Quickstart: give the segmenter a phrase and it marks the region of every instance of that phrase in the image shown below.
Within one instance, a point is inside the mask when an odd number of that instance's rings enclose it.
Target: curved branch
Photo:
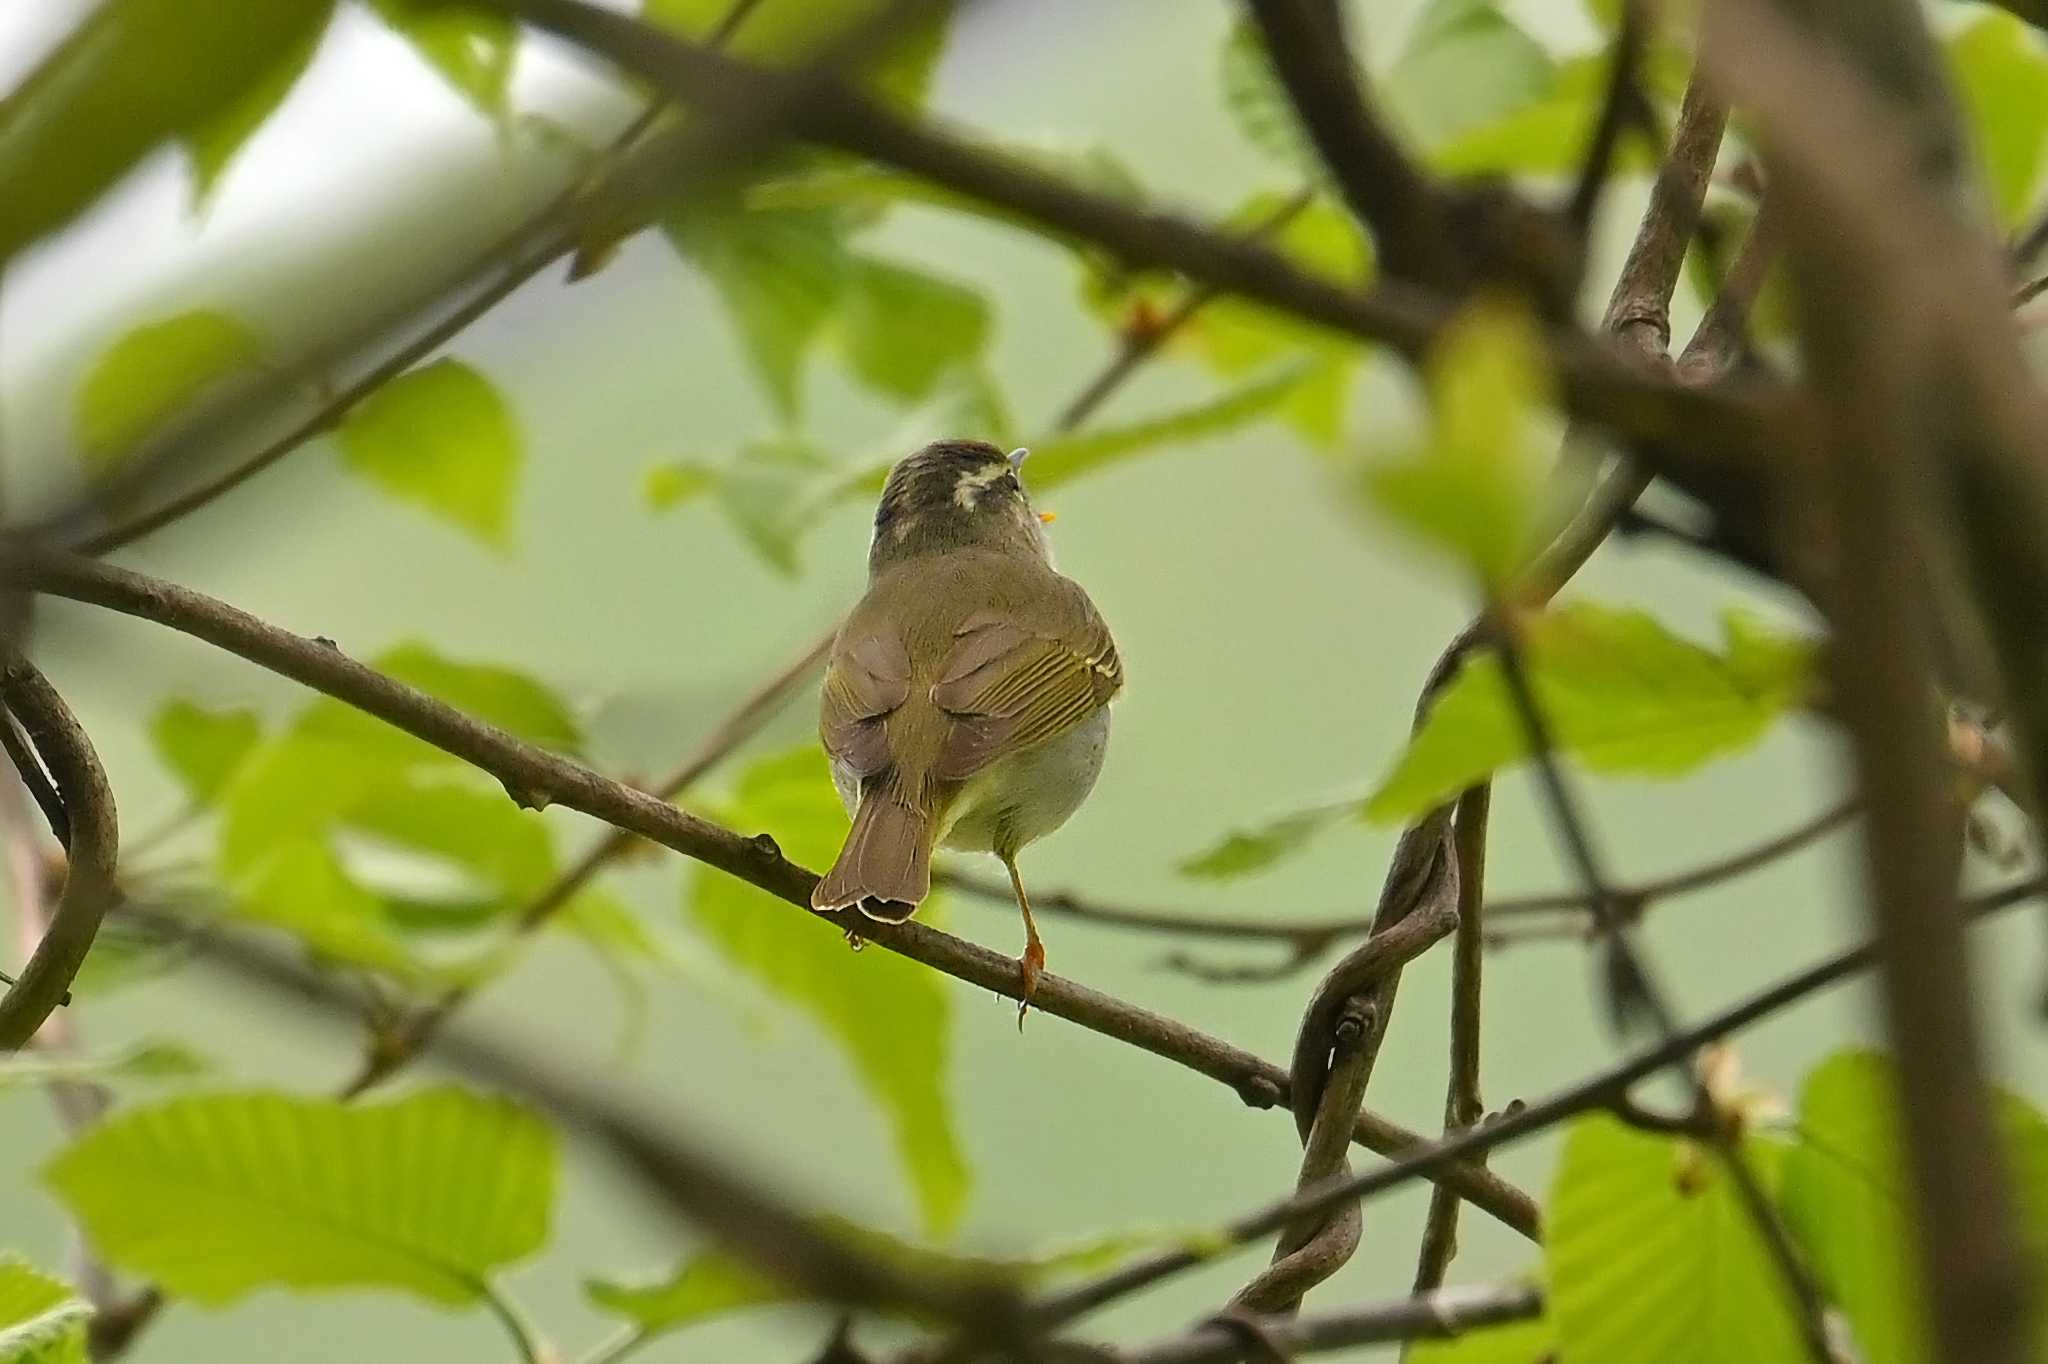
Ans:
[[[63,886],[51,911],[48,928],[16,983],[0,999],[0,1052],[11,1052],[25,1046],[64,999],[93,942],[104,914],[115,898],[118,834],[114,797],[96,754],[82,727],[43,675],[26,661],[17,660],[0,669],[0,699],[21,723],[63,800],[69,833],[68,864]]]
[[[385,720],[498,778],[514,799],[534,809],[558,803],[616,825],[736,877],[810,914],[809,895],[818,875],[784,858],[770,834],[745,837],[488,725],[351,659],[329,644],[287,632],[203,594],[96,561],[45,549],[17,547],[7,552],[5,566],[28,588],[132,615],[199,638]],[[1031,1001],[1034,1008],[1180,1064],[1224,1083],[1252,1106],[1268,1107],[1287,1102],[1288,1073],[1260,1058],[1180,1023],[1058,976],[1044,975]],[[839,928],[857,928],[864,939],[1011,999],[1022,989],[1014,959],[913,921],[894,925],[821,914]],[[1458,1164],[1443,1175],[1468,1200],[1532,1238],[1538,1225],[1537,1207],[1527,1195],[1489,1171]],[[1383,1155],[1423,1147],[1427,1139],[1382,1117],[1360,1114],[1356,1139]]]

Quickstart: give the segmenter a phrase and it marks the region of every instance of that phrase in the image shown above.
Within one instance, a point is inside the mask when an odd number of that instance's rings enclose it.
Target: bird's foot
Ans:
[[[1020,1032],[1045,964],[1045,953],[1041,943],[1035,940],[1027,944],[1025,951],[1018,960],[1022,981],[1022,991],[1018,1006],[1018,1027]]]
[[[844,939],[851,950],[858,953],[864,946],[866,940],[860,936],[855,929],[844,929]]]

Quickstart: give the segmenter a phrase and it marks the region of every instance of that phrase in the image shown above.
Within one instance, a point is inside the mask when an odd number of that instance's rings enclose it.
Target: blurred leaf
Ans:
[[[1056,437],[1034,446],[1025,468],[1025,480],[1034,494],[1166,444],[1180,445],[1225,434],[1273,414],[1321,370],[1314,361],[1296,360],[1192,406],[1125,425]]]
[[[151,721],[148,733],[159,760],[173,773],[194,805],[212,805],[236,771],[262,740],[262,722],[256,711],[247,707],[209,708],[178,698],[159,707]]]
[[[950,369],[977,364],[987,345],[992,318],[987,300],[973,289],[877,257],[853,257],[845,301],[837,319],[838,333],[854,374],[874,389],[903,401],[926,398]]]
[[[194,5],[187,0],[106,0],[0,104],[0,180],[9,186],[8,212],[0,222],[0,262],[5,262],[30,242],[67,224],[164,141],[212,128],[325,23],[333,0],[272,0],[256,6]]]
[[[831,923],[791,907],[732,877],[701,869],[691,879],[688,901],[693,921],[730,961],[776,994],[809,1014],[844,1051],[860,1081],[885,1112],[927,1228],[941,1232],[958,1222],[971,1180],[953,1125],[948,1089],[951,1065],[951,1004],[944,977],[915,962],[877,949],[853,955]],[[725,820],[733,828],[771,830],[786,855],[807,866],[831,863],[849,826],[832,787],[824,755],[813,746],[758,761],[746,770]]]
[[[1219,85],[1224,106],[1252,147],[1312,179],[1323,180],[1327,174],[1317,153],[1300,124],[1286,90],[1272,64],[1260,25],[1247,14],[1233,22],[1226,36],[1219,63]]]
[[[764,4],[755,6],[725,43],[730,55],[782,66],[796,66],[817,58],[838,39],[853,32],[886,9],[888,0],[812,0],[804,4]],[[895,36],[882,56],[866,65],[863,81],[874,92],[902,105],[921,105],[945,39],[955,6],[948,2]],[[649,20],[691,38],[705,39],[722,29],[735,0],[644,0],[642,13]]]
[[[547,1236],[557,1160],[554,1133],[538,1115],[508,1100],[437,1086],[388,1103],[354,1104],[260,1092],[219,1093],[122,1110],[85,1132],[44,1167],[43,1182],[63,1201],[105,1261],[206,1306],[225,1306],[258,1289],[389,1288],[449,1306],[477,1303],[487,1274],[536,1253]]]
[[[429,783],[407,780],[380,786],[346,815],[347,827],[408,851],[448,862],[476,880],[493,901],[518,902],[537,893],[555,877],[556,861],[548,828],[535,813],[520,809],[501,792],[445,782]]]
[[[519,434],[505,399],[483,375],[460,361],[443,359],[402,375],[380,387],[352,409],[338,432],[342,451],[348,466],[399,499],[412,502],[466,530],[493,547],[504,549],[516,479],[523,457]]]
[[[1548,379],[1534,322],[1525,313],[1482,303],[1462,314],[1438,343],[1427,366],[1433,426],[1429,443],[1417,457],[1373,465],[1365,476],[1373,501],[1410,531],[1453,552],[1492,590],[1504,589],[1528,554],[1541,501],[1542,473],[1533,452],[1530,425],[1534,409],[1548,401]]]
[[[372,797],[381,786],[399,777],[406,768],[389,748],[356,743],[346,734],[325,734],[305,728],[303,718],[297,727],[255,748],[218,796],[223,810],[219,850],[222,869],[233,882],[259,867],[276,851],[325,834],[348,812]]]
[[[1551,89],[1555,66],[1547,51],[1489,0],[1434,0],[1414,25],[1401,52],[1377,81],[1378,93],[1394,116],[1425,149],[1432,149],[1473,128],[1487,125],[1542,98]]]
[[[1499,117],[1469,127],[1434,147],[1427,158],[1430,167],[1442,174],[1461,176],[1515,173],[1537,175],[1573,175],[1580,169],[1605,97],[1611,62],[1605,54],[1574,58],[1558,65],[1547,91],[1540,98],[1514,108]],[[1672,102],[1682,90],[1689,64],[1683,54],[1667,48],[1656,55],[1645,76],[1651,91]],[[1654,164],[1640,137],[1624,137],[1615,151],[1616,171],[1642,171]],[[1670,88],[1675,74],[1677,90]]]
[[[195,195],[202,204],[209,199],[244,144],[266,123],[304,74],[321,43],[325,25],[309,23],[294,39],[276,51],[264,71],[233,100],[210,117],[185,129],[181,139],[190,160]]]
[[[270,925],[294,935],[317,959],[376,971],[401,981],[419,983],[429,975],[428,969],[387,921],[383,905],[376,896],[349,878],[334,853],[319,842],[301,840],[266,849],[260,871],[236,898],[234,912],[240,918]]]
[[[2007,13],[1986,10],[1946,43],[1947,62],[2000,225],[2010,228],[2019,224],[2031,206],[2039,179],[2044,145],[2048,143],[2048,101],[2041,96],[2048,87],[2048,50],[2030,26]]]
[[[138,1044],[116,1052],[91,1055],[21,1052],[0,1059],[0,1090],[56,1082],[109,1083],[131,1081],[162,1082],[185,1081],[208,1075],[214,1070],[212,1062],[179,1042],[157,1041]]]
[[[88,1364],[84,1329],[94,1310],[69,1284],[39,1272],[14,1252],[0,1252],[0,1364]]]
[[[1888,1056],[1850,1049],[1828,1058],[1808,1074],[1801,1093],[1797,1148],[1787,1157],[1781,1203],[1787,1227],[1808,1259],[1822,1290],[1847,1318],[1863,1364],[1915,1364],[1935,1358],[1919,1288],[1917,1245],[1910,1224],[1910,1199],[1898,1126],[1896,1073]],[[2018,1193],[2036,1293],[2048,1286],[2048,1121],[2019,1095],[1996,1092],[1994,1114]]]
[[[694,461],[678,461],[654,467],[643,477],[643,493],[653,510],[666,510],[699,497],[716,489],[722,476],[718,468]]]
[[[1570,1129],[1546,1211],[1545,1272],[1548,1311],[1561,1357],[1575,1364],[1689,1364],[1739,1360],[1762,1364],[1793,1364],[1808,1357],[1786,1287],[1718,1157],[1691,1142],[1643,1134],[1604,1114],[1580,1119]],[[1753,1161],[1767,1182],[1769,1163]]]
[[[372,659],[372,666],[401,682],[420,689],[464,713],[505,730],[526,741],[559,752],[576,754],[584,744],[581,729],[568,707],[549,687],[527,674],[501,665],[469,662],[446,656],[429,643],[409,640]],[[370,721],[387,730],[381,721]]]
[[[1811,643],[1796,637],[1775,634],[1733,612],[1723,616],[1724,646],[1720,653],[1674,635],[1645,613],[1576,602],[1524,618],[1520,628],[1523,661],[1537,702],[1558,748],[1593,771],[1670,779],[1757,741],[1778,717],[1803,701],[1814,670]],[[1364,807],[1367,818],[1387,823],[1413,815],[1528,755],[1527,737],[1496,657],[1490,653],[1470,658],[1439,697],[1418,733]]]
[[[398,34],[461,95],[490,118],[501,117],[505,110],[507,88],[517,50],[517,29],[510,15],[445,5],[438,0],[371,0],[371,5],[381,19]]]
[[[800,408],[803,363],[845,295],[853,268],[839,219],[827,211],[721,212],[716,205],[695,204],[664,219],[664,231],[673,245],[699,267],[717,292],[755,371],[782,417],[794,417]]]
[[[585,1281],[586,1293],[597,1307],[624,1318],[648,1338],[756,1306],[800,1300],[796,1293],[725,1252],[714,1250],[694,1255],[664,1280],[637,1286],[600,1278]],[[1155,1235],[1111,1235],[1023,1259],[999,1259],[959,1255],[926,1247],[834,1217],[819,1218],[821,1229],[852,1247],[924,1280],[978,1281],[1029,1288],[1106,1269],[1136,1252],[1170,1239]]]
[[[926,179],[864,162],[826,158],[796,174],[757,181],[745,191],[743,201],[749,211],[850,210],[869,216],[898,203],[922,204],[1043,231],[1034,220],[1028,220],[1000,206],[936,185]],[[1134,174],[1113,152],[1096,144],[1074,147],[1009,142],[983,145],[985,150],[1011,158],[1104,196],[1133,201],[1142,198],[1142,189]]]
[[[1556,1330],[1546,1318],[1513,1324],[1474,1329],[1449,1340],[1416,1340],[1409,1346],[1405,1356],[1406,1364],[1547,1364],[1558,1359]]]
[[[107,474],[147,439],[229,379],[260,366],[263,342],[245,322],[217,311],[200,308],[139,326],[115,341],[89,368],[75,396],[74,417],[81,454],[92,473]]]
[[[1315,834],[1331,824],[1356,813],[1357,801],[1326,803],[1284,815],[1252,829],[1231,831],[1224,839],[1202,853],[1177,865],[1181,875],[1210,880],[1232,879],[1263,870],[1305,847]]]

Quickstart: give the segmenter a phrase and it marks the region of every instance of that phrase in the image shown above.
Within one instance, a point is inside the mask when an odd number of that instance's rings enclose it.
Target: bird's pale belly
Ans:
[[[1098,778],[1106,750],[1111,712],[1106,706],[1075,728],[1043,745],[1003,758],[971,778],[951,808],[949,824],[939,840],[945,847],[966,851],[996,851],[1000,842],[1011,853],[1060,827],[1084,801]],[[835,761],[832,774],[843,803],[851,811],[858,802],[859,779]]]

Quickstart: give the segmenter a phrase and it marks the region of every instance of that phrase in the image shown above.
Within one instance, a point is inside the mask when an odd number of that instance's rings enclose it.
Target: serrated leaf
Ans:
[[[1555,64],[1545,49],[1489,0],[1436,0],[1421,15],[1398,56],[1377,82],[1379,97],[1425,151],[1475,127],[1490,123],[1541,98],[1551,88]]]
[[[431,0],[370,0],[373,10],[460,94],[488,117],[501,117],[505,111],[506,93],[517,49],[517,28],[509,15],[444,5]]]
[[[1809,642],[1772,633],[1732,613],[1724,618],[1725,645],[1719,653],[1671,633],[1643,612],[1577,602],[1526,618],[1520,629],[1522,655],[1532,690],[1558,748],[1592,771],[1669,779],[1756,742],[1777,718],[1803,701],[1810,688],[1814,660]],[[1363,810],[1369,819],[1388,823],[1411,816],[1528,755],[1527,735],[1495,656],[1488,654],[1468,659]]]
[[[797,910],[734,878],[703,871],[692,878],[686,901],[693,921],[724,956],[770,991],[810,1015],[844,1053],[858,1078],[885,1113],[926,1227],[943,1231],[958,1222],[971,1179],[953,1123],[950,1101],[951,1003],[943,977],[905,958],[874,949],[853,955],[830,922]],[[755,762],[742,777],[726,821],[734,828],[771,831],[786,854],[805,865],[829,865],[848,829],[821,751],[808,747]]]
[[[337,433],[345,464],[391,495],[421,507],[501,550],[507,546],[512,504],[524,452],[517,428],[504,397],[481,373],[459,361],[445,358],[392,379],[354,407]]]
[[[1280,363],[1275,369],[1189,407],[1117,427],[1105,427],[1034,444],[1023,475],[1035,493],[1169,444],[1180,445],[1228,433],[1275,413],[1292,396],[1322,372],[1316,361],[1303,359]]]
[[[0,181],[10,186],[7,214],[0,221],[0,262],[76,217],[160,144],[211,126],[275,70],[277,63],[324,26],[333,0],[275,0],[255,6],[193,5],[187,0],[106,0],[0,104]]]
[[[1491,590],[1503,589],[1529,554],[1541,500],[1542,474],[1531,443],[1533,412],[1549,400],[1549,382],[1533,320],[1517,309],[1482,303],[1465,312],[1447,331],[1430,356],[1427,368],[1433,423],[1428,444],[1418,456],[1375,464],[1366,471],[1366,488],[1377,506],[1414,534],[1453,553]]]
[[[71,1211],[103,1260],[207,1306],[225,1306],[259,1289],[387,1288],[450,1306],[476,1303],[486,1276],[537,1252],[547,1235],[557,1163],[555,1134],[537,1114],[508,1100],[437,1086],[388,1103],[356,1105],[263,1092],[215,1093],[122,1110],[86,1132],[44,1166],[42,1180]]]
[[[695,205],[667,216],[662,226],[670,241],[702,271],[717,293],[758,377],[783,417],[793,417],[800,409],[803,365],[845,295],[852,267],[839,219],[824,211],[723,212],[715,205]]]
[[[1807,1257],[1822,1291],[1846,1316],[1862,1364],[1915,1364],[1935,1358],[1923,1303],[1897,1112],[1897,1081],[1888,1056],[1854,1049],[1832,1055],[1808,1074],[1801,1093],[1797,1146],[1786,1160],[1781,1204],[1787,1228]],[[2048,1120],[2017,1094],[1994,1094],[1994,1115],[2019,1200],[2036,1293],[2048,1287]]]
[[[852,258],[845,302],[836,320],[839,338],[854,375],[883,394],[910,402],[927,397],[951,369],[977,365],[987,347],[992,313],[986,298],[971,288],[879,258],[860,256]]]
[[[88,1364],[84,1329],[94,1310],[70,1285],[38,1271],[13,1252],[0,1252],[0,1364]]]
[[[1405,1356],[1407,1364],[1546,1364],[1557,1359],[1557,1340],[1555,1330],[1546,1318],[1472,1330],[1449,1340],[1417,1340],[1410,1344]]]
[[[2033,204],[2039,179],[2044,147],[2048,145],[2048,101],[2041,97],[2048,84],[2048,50],[2031,26],[2009,14],[1987,10],[1956,34],[1946,45],[1947,64],[1999,222],[2009,228],[2019,224]]]
[[[1356,812],[1355,800],[1341,803],[1328,803],[1286,814],[1251,829],[1235,830],[1209,849],[1180,863],[1176,869],[1183,875],[1208,880],[1232,879],[1262,871],[1305,847],[1318,832]]]
[[[641,1285],[597,1278],[585,1282],[586,1293],[597,1307],[625,1319],[647,1339],[757,1306],[799,1299],[784,1285],[726,1253],[714,1250],[692,1257],[665,1279]],[[1099,1271],[1140,1250],[1160,1244],[1165,1238],[1151,1233],[1109,1236],[1023,1258],[987,1258],[941,1251],[833,1217],[820,1218],[820,1229],[857,1250],[926,1280],[1036,1288],[1069,1277]]]
[[[203,203],[209,199],[242,147],[271,117],[303,76],[322,40],[325,26],[308,24],[300,34],[274,54],[261,75],[228,104],[201,123],[185,130],[180,138],[190,159],[195,196]]]
[[[59,1082],[176,1082],[200,1078],[215,1069],[209,1060],[181,1043],[161,1041],[143,1043],[115,1052],[94,1055],[54,1054],[33,1051],[18,1053],[0,1059],[0,1090]]]
[[[1570,1129],[1546,1211],[1545,1276],[1548,1313],[1561,1357],[1575,1364],[1715,1364],[1736,1359],[1758,1364],[1797,1364],[1808,1357],[1789,1293],[1718,1156],[1694,1143],[1640,1133],[1605,1115],[1582,1118]]]
[[[834,41],[856,30],[885,10],[887,0],[813,0],[801,5],[758,5],[726,39],[725,47],[732,55],[778,66],[795,66],[818,58]],[[882,97],[910,107],[922,103],[955,7],[948,2],[896,34],[883,50],[862,67],[862,83]],[[724,28],[733,0],[644,0],[643,17],[692,38],[705,39]]]
[[[179,698],[159,707],[149,725],[151,743],[160,761],[171,771],[195,806],[212,805],[234,774],[262,740],[262,720],[254,709],[245,707],[210,708]]]
[[[74,400],[74,419],[80,453],[92,473],[108,473],[139,446],[236,376],[245,376],[261,364],[263,341],[247,323],[214,309],[196,309],[138,326],[112,343],[86,372]]]

